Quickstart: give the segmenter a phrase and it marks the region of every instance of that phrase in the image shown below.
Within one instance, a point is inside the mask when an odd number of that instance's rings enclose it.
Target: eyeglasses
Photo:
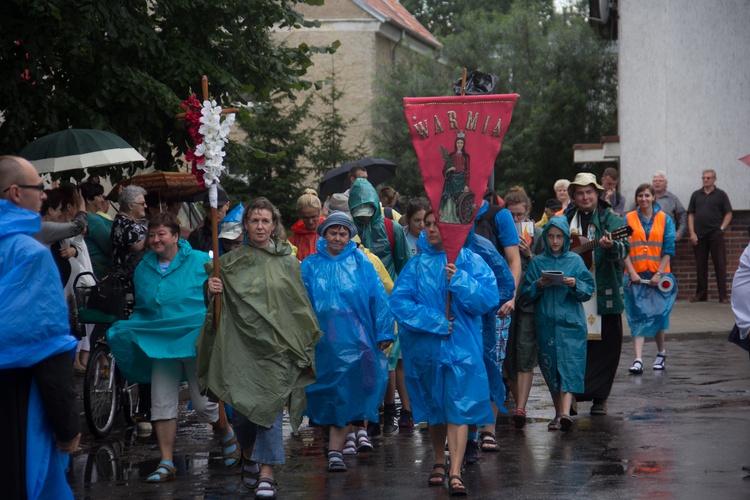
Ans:
[[[515,219],[524,219],[527,217],[528,213],[513,213],[511,212],[512,217]]]
[[[18,188],[29,189],[34,189],[39,191],[42,192],[44,191],[44,184],[42,183],[38,185],[28,185],[14,184],[3,190],[3,193],[8,192],[14,185],[18,187]]]

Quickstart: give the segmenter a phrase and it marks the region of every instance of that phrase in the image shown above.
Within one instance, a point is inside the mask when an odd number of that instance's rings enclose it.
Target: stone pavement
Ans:
[[[727,499],[750,498],[750,484],[740,466],[750,464],[750,430],[745,412],[750,408],[750,366],[747,353],[726,341],[726,333],[733,324],[730,306],[716,303],[678,303],[672,315],[672,327],[667,339],[668,363],[665,373],[649,369],[656,348],[651,340],[645,346],[646,371],[640,377],[627,374],[632,358],[629,340],[624,341],[620,366],[609,402],[608,417],[588,416],[588,404],[581,404],[573,433],[548,432],[546,426],[554,412],[547,389],[538,370],[527,409],[530,418],[526,429],[519,431],[510,426],[506,417],[500,419],[496,429],[501,452],[482,454],[479,463],[467,467],[464,476],[471,498],[545,499],[555,497],[607,499],[658,498],[703,499],[718,495]],[[155,436],[140,438],[121,426],[106,440],[97,440],[88,435],[83,440],[84,451],[74,457],[69,478],[76,498],[253,498],[253,494],[242,487],[237,470],[224,469],[216,437],[183,406],[176,447],[177,480],[155,486],[143,481],[159,461]],[[340,474],[327,474],[320,429],[302,426],[300,436],[292,436],[288,424],[285,428],[286,465],[278,468],[279,498],[318,499],[448,498],[447,488],[426,486],[432,463],[432,452],[427,434],[414,429],[376,442],[375,452],[345,459],[350,471]],[[514,409],[510,401],[505,408]]]

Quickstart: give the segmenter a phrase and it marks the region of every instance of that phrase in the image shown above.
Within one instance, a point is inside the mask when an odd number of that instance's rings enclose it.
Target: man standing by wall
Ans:
[[[688,209],[688,227],[691,243],[694,247],[697,271],[697,285],[695,294],[689,302],[706,301],[708,294],[708,257],[710,253],[715,269],[719,299],[721,303],[729,303],[726,284],[726,253],[724,237],[724,232],[732,218],[732,207],[727,195],[723,190],[715,187],[716,173],[713,169],[707,169],[702,172],[703,188],[694,192],[691,197]]]
[[[684,237],[687,231],[687,212],[676,195],[667,190],[668,182],[666,172],[659,170],[654,173],[652,179],[652,184],[654,188],[656,201],[662,210],[673,219],[676,227],[676,237],[675,241],[678,242]]]
[[[64,476],[67,458],[59,455],[76,451],[80,438],[80,419],[76,409],[76,397],[73,378],[72,356],[78,341],[70,334],[67,308],[58,271],[49,250],[30,236],[41,229],[40,209],[45,196],[41,179],[32,165],[24,159],[10,156],[0,156],[0,293],[4,298],[0,303],[0,383],[0,481],[3,489],[3,498],[74,498]]]
[[[623,280],[623,267],[621,262],[629,253],[629,245],[626,239],[614,240],[609,237],[610,233],[623,226],[623,220],[599,197],[605,188],[596,183],[595,175],[585,172],[577,173],[574,181],[568,186],[570,197],[575,206],[564,214],[570,223],[571,234],[575,233],[598,243],[598,247],[593,250],[593,274],[595,279],[596,291],[591,300],[596,302],[596,315],[601,317],[601,337],[587,341],[587,354],[584,393],[576,395],[577,401],[594,401],[590,411],[591,415],[607,415],[607,402],[619,363],[622,346],[623,331],[622,326],[622,313],[624,309],[624,301],[621,291]]]
[[[619,174],[616,168],[609,167],[603,171],[601,179],[602,185],[604,189],[600,196],[602,200],[607,202],[611,206],[614,213],[621,217],[623,216],[625,205],[625,199],[617,189],[617,187],[619,180]]]

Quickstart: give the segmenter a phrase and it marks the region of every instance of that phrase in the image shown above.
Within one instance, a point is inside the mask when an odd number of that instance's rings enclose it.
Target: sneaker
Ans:
[[[400,418],[399,416],[398,424],[400,428],[413,428],[414,426],[413,416],[411,411],[402,409],[400,413]]]
[[[600,416],[607,415],[607,405],[606,400],[594,400],[591,408],[590,413],[593,416]]]
[[[478,460],[478,453],[479,449],[478,445],[477,440],[473,439],[468,439],[467,442],[464,457],[464,463],[468,465],[475,464]]]
[[[383,425],[383,436],[392,436],[398,434],[399,430],[398,418],[394,415],[385,413],[383,417],[384,422]]]

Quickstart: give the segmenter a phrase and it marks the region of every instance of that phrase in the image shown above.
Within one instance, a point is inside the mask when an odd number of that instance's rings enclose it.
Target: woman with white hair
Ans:
[[[562,212],[564,213],[567,209],[570,203],[570,199],[568,191],[568,188],[570,184],[570,181],[566,179],[558,179],[554,184],[554,189],[556,197],[562,204]]]
[[[147,191],[139,186],[129,185],[123,189],[118,198],[120,209],[114,220],[111,232],[112,248],[112,257],[116,272],[129,282],[132,280],[135,269],[146,251],[147,225],[145,219],[147,205],[145,199]]]

